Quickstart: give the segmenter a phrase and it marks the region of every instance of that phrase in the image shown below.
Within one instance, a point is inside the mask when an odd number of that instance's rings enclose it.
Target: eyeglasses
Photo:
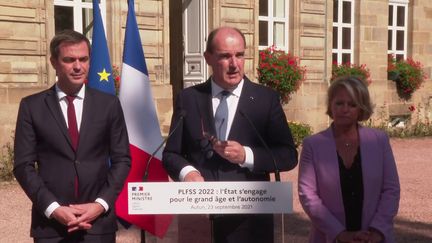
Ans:
[[[214,152],[212,147],[213,143],[216,143],[218,139],[217,138],[215,135],[213,135],[205,130],[204,125],[202,119],[201,120],[201,125],[203,138],[200,140],[200,144],[201,150],[205,155],[206,158],[209,159],[213,156]]]

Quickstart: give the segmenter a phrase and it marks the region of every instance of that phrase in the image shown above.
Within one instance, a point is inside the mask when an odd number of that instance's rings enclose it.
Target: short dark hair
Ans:
[[[244,34],[237,28],[233,27],[220,27],[211,31],[209,35],[208,35],[206,47],[206,51],[204,52],[213,53],[213,41],[218,31],[222,29],[223,28],[229,28],[237,32],[242,38],[245,49],[246,47],[246,42]]]
[[[61,31],[54,36],[50,43],[50,51],[51,57],[57,59],[59,55],[59,46],[63,43],[68,43],[77,44],[82,42],[85,41],[88,47],[89,53],[90,56],[91,46],[90,42],[86,36],[80,33],[73,30],[67,29]]]
[[[345,88],[350,95],[354,102],[360,109],[360,115],[358,119],[360,121],[364,121],[370,118],[373,112],[373,109],[368,88],[364,81],[354,76],[345,76],[338,78],[333,81],[328,89],[327,96],[327,110],[326,112],[332,119],[333,117],[331,110],[331,103],[335,96],[337,91],[341,88]]]

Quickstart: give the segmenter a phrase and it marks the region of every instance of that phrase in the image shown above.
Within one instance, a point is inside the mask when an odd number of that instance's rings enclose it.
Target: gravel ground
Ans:
[[[432,138],[422,138],[420,139],[392,139],[391,143],[397,163],[401,185],[401,199],[399,211],[395,225],[397,242],[428,242],[432,242],[432,166],[430,165],[432,156]],[[16,182],[0,183],[0,243],[8,243],[17,242],[22,243],[33,242],[29,235],[31,203]],[[164,243],[179,242],[190,243],[195,242],[204,243],[206,236],[209,232],[206,218],[202,216],[182,216],[176,218],[164,240],[147,237],[147,242],[155,242]],[[306,242],[310,223],[299,204],[297,196],[297,170],[282,175],[283,180],[293,181],[294,195],[294,214],[284,215],[284,242]],[[117,243],[129,243],[140,242],[140,231],[135,228],[127,230],[121,228],[117,234]],[[183,225],[178,234],[175,226],[178,221]],[[280,232],[282,227],[278,224],[275,231]],[[276,221],[280,222],[282,217],[276,216]],[[277,242],[282,242],[281,237],[277,237]]]

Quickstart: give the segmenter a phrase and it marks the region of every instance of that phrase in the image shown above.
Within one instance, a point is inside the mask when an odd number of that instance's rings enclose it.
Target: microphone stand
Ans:
[[[250,119],[247,114],[242,111],[239,111],[242,116],[246,119],[254,131],[261,143],[264,147],[269,153],[272,159],[273,165],[274,166],[275,180],[277,182],[281,182],[280,176],[280,172],[277,166],[276,160],[273,153],[272,152],[265,141],[256,128],[253,123]],[[284,215],[282,212],[281,217],[281,242],[283,243],[285,242],[284,237]]]
[[[145,169],[142,181],[145,182],[147,182],[149,173],[149,167],[151,162],[154,157],[159,151],[162,147],[177,129],[183,121],[183,120],[186,115],[186,113],[183,109],[180,113],[180,115],[179,119],[172,130],[170,132],[166,137],[159,145],[150,156],[147,160]],[[145,237],[145,231],[141,229],[140,231],[141,235],[141,243],[145,243],[146,242]]]
[[[143,178],[143,182],[147,182],[149,173],[149,168],[151,161],[157,153],[177,129],[179,127],[183,120],[186,114],[185,110],[180,112],[180,117],[179,119],[172,130],[171,131],[166,137],[159,145],[150,156],[147,160],[146,162],[146,166]]]
[[[280,172],[277,165],[276,160],[273,153],[272,152],[265,141],[256,128],[253,123],[250,119],[243,111],[239,111],[242,116],[246,119],[254,131],[261,143],[264,147],[269,153],[271,157],[273,164],[275,176],[275,181],[279,182],[281,181],[280,176]]]

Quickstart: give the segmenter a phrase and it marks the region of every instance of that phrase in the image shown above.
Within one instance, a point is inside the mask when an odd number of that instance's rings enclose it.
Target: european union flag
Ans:
[[[100,10],[98,0],[93,0],[93,24],[92,47],[91,53],[90,68],[88,78],[88,85],[93,88],[97,89],[101,91],[115,95],[116,94],[112,70],[105,33]]]

